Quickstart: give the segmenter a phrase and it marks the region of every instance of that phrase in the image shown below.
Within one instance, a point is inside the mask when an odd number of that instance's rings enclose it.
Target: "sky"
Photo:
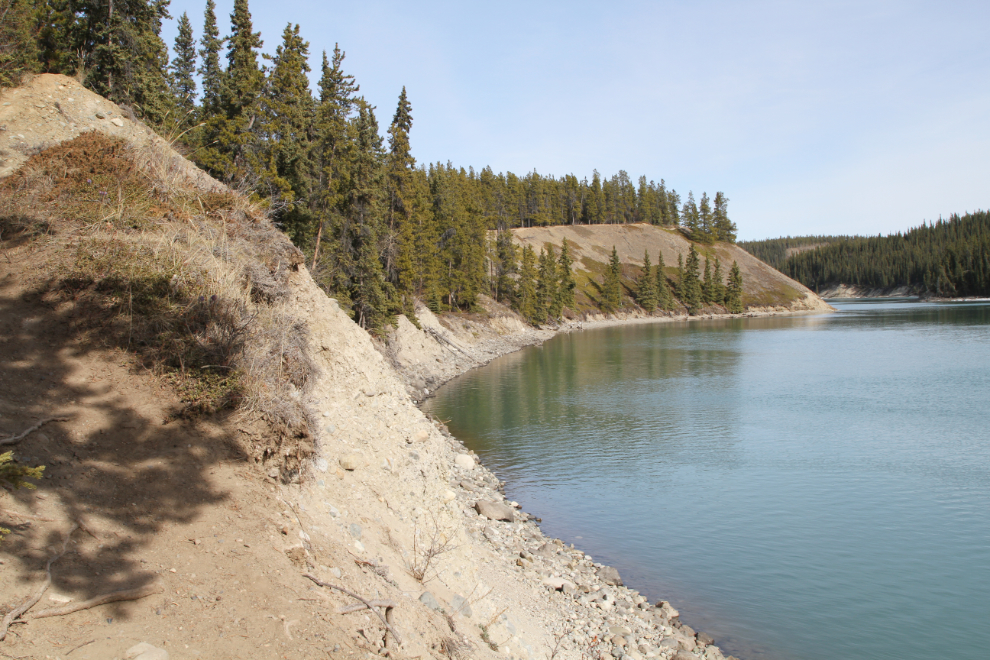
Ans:
[[[990,207],[990,2],[786,1],[583,2],[579,1],[419,2],[309,0],[286,2],[254,1],[250,6],[256,32],[261,30],[265,53],[274,53],[287,23],[297,24],[310,45],[314,90],[323,49],[331,53],[336,42],[346,54],[343,69],[357,80],[366,99],[374,105],[383,130],[388,127],[403,85],[413,107],[412,152],[419,163],[442,162],[505,171],[589,177],[595,169],[607,177],[624,168],[634,180],[642,175],[687,194],[725,192],[741,240],[811,234],[887,234],[953,214]],[[199,40],[206,0],[171,0],[172,17],[187,12]],[[227,33],[233,0],[216,0],[220,32]],[[175,19],[165,24],[162,35],[171,49],[176,32]]]

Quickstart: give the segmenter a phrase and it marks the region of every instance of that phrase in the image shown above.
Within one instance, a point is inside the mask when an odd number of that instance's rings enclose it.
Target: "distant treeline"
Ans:
[[[905,233],[874,237],[824,237],[829,244],[792,255],[775,267],[815,291],[826,285],[843,284],[879,288],[911,287],[923,294],[942,297],[990,295],[990,212],[978,211],[924,224]],[[818,241],[821,237],[800,238],[741,243],[743,247],[756,256],[786,249],[773,244],[783,241],[798,242],[787,246],[796,247]]]
[[[261,55],[262,35],[254,31],[247,0],[235,0],[228,35],[221,38],[213,0],[206,0],[200,36],[197,40],[189,16],[181,15],[171,58],[161,35],[162,22],[169,17],[167,0],[94,1],[90,0],[0,0],[0,86],[16,84],[24,73],[47,72],[77,76],[89,88],[128,109],[159,132],[185,148],[189,158],[217,178],[252,195],[306,254],[315,279],[364,327],[378,332],[399,313],[411,314],[415,297],[437,310],[472,309],[482,292],[518,306],[518,291],[532,271],[519,267],[517,256],[500,235],[515,227],[636,222],[683,227],[696,242],[735,241],[736,227],[727,215],[728,198],[721,192],[683,198],[663,180],[633,179],[623,170],[610,177],[547,176],[533,172],[522,175],[456,167],[449,163],[417,164],[411,150],[412,106],[403,87],[384,139],[373,107],[360,93],[359,84],[343,68],[345,54],[339,47],[322,57],[316,93],[309,88],[309,47],[297,25],[287,24],[272,55]]]
[[[853,237],[847,236],[826,236],[811,236],[785,237],[753,241],[741,241],[737,244],[748,252],[777,270],[781,270],[790,253],[794,253],[847,240]]]

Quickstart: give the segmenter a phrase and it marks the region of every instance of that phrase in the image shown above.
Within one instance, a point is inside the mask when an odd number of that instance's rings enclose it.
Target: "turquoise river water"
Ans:
[[[990,658],[990,303],[857,302],[836,304],[835,314],[626,326],[572,333],[501,359],[445,385],[426,406],[507,482],[507,495],[544,520],[543,530],[618,568],[626,583],[651,598],[671,600],[685,622],[712,635],[727,654],[772,660]]]

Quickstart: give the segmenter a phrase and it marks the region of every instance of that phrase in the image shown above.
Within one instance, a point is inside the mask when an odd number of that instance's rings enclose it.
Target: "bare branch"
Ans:
[[[2,440],[0,440],[0,446],[15,444],[25,438],[33,432],[39,429],[46,424],[55,421],[68,421],[70,417],[51,417],[42,420],[21,433]]]

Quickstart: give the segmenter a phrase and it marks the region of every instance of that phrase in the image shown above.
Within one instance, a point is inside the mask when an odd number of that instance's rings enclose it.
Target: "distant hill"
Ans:
[[[578,287],[576,293],[577,311],[597,312],[598,286],[614,246],[622,266],[622,283],[630,299],[642,270],[644,251],[649,253],[652,263],[656,265],[658,254],[662,254],[671,285],[677,283],[675,274],[679,255],[686,259],[692,242],[678,229],[636,223],[624,225],[578,225],[513,229],[514,241],[521,246],[528,245],[538,252],[546,245],[553,245],[558,252],[566,238],[573,262]],[[745,307],[783,307],[791,310],[830,309],[819,297],[806,287],[774,269],[732,243],[718,242],[710,245],[694,243],[702,259],[719,259],[726,274],[734,261],[738,263],[743,281],[743,303]]]
[[[817,237],[785,238],[739,244],[755,255],[764,255],[769,263],[777,262],[779,270],[824,296],[913,294],[937,297],[990,296],[990,212],[978,211],[921,225],[904,233],[873,237]]]

